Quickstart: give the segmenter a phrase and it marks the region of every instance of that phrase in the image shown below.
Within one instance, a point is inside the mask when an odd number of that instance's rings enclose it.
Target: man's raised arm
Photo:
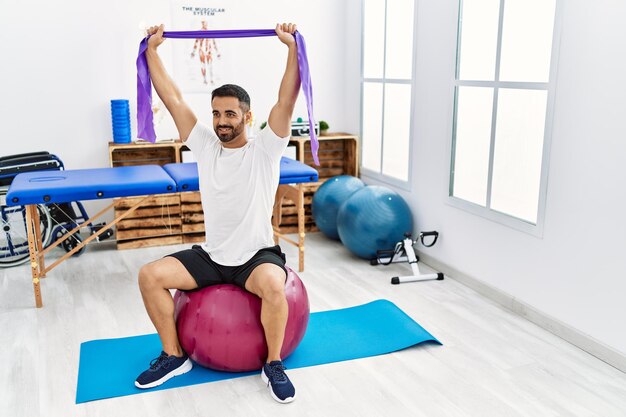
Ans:
[[[158,54],[157,49],[165,40],[163,37],[164,25],[154,26],[148,29],[148,35],[151,35],[148,41],[148,47],[145,53],[152,82],[158,95],[172,116],[177,127],[181,140],[185,141],[197,122],[197,118],[193,112],[184,101],[180,91],[167,72]]]
[[[291,119],[300,88],[300,79],[298,63],[297,50],[294,34],[296,30],[296,24],[278,24],[275,29],[278,36],[281,41],[288,46],[288,56],[286,69],[279,90],[278,101],[274,106],[271,111],[268,119],[268,123],[271,128],[278,136],[283,137],[289,136],[291,132]]]

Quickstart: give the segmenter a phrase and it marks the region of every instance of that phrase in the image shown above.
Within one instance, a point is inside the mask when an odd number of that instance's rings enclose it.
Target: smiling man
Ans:
[[[212,128],[201,123],[183,99],[179,89],[167,73],[157,52],[157,47],[164,42],[163,25],[150,28],[146,55],[151,79],[157,93],[173,117],[181,138],[195,155],[198,167],[206,236],[205,243],[170,255],[143,266],[139,272],[139,284],[146,310],[161,339],[163,351],[137,379],[134,384],[141,389],[153,387],[192,369],[192,363],[179,344],[174,318],[174,305],[170,289],[191,290],[222,283],[234,284],[260,297],[262,301],[261,319],[268,348],[268,356],[261,375],[275,401],[286,403],[295,399],[295,389],[284,371],[280,355],[288,314],[288,308],[284,288],[286,278],[285,259],[280,247],[274,244],[271,222],[272,209],[280,173],[280,160],[289,140],[291,119],[300,86],[294,24],[278,24],[275,29],[278,37],[288,48],[287,63],[278,94],[278,100],[271,110],[266,128],[252,141],[247,139],[245,125],[251,118],[249,94],[242,88],[231,84],[224,85],[212,91]]]

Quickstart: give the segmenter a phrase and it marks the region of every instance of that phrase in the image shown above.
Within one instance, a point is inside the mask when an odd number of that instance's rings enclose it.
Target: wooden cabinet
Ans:
[[[181,201],[182,194],[198,194],[199,200],[199,193],[170,193],[151,197],[126,218],[118,223],[116,231],[117,249],[126,249],[184,243],[186,239],[183,209],[188,209]],[[112,167],[154,164],[162,166],[169,163],[181,162],[181,149],[186,149],[185,145],[180,141],[160,143],[141,143],[121,144],[110,142],[109,147],[110,164]],[[115,198],[114,205],[115,217],[120,216],[141,197]]]
[[[357,136],[343,133],[334,133],[318,137],[319,146],[318,155],[320,163],[319,167],[315,166],[313,161],[309,137],[292,137],[289,144],[296,147],[296,159],[314,167],[318,170],[320,181],[322,182],[327,179],[339,175],[350,175],[359,177],[358,166],[359,149]]]
[[[183,243],[181,209],[180,195],[177,193],[152,196],[142,203],[140,207],[118,223],[116,231],[117,249],[126,249]],[[115,198],[114,206],[115,216],[119,217],[144,197]]]
[[[180,193],[181,211],[182,235],[183,243],[193,243],[204,242],[205,238],[204,231],[204,217],[201,202],[200,192],[187,192],[183,193]]]
[[[187,149],[185,145],[179,140],[178,141],[159,143],[152,143],[148,142],[123,144],[109,142],[109,149],[110,163],[112,167],[156,164],[162,166],[169,163],[181,162],[181,149]]]
[[[317,169],[319,176],[319,181],[315,183],[303,183],[304,195],[305,225],[305,232],[319,231],[313,219],[311,207],[313,195],[320,185],[328,179],[338,175],[350,175],[358,177],[359,173],[358,169],[359,147],[357,136],[344,133],[334,133],[329,135],[319,136],[319,147],[318,154],[320,166],[315,166],[312,156],[309,137],[292,137],[288,145],[295,147],[296,159]],[[298,233],[297,209],[294,203],[286,199],[282,204],[282,214],[279,228],[282,233]]]

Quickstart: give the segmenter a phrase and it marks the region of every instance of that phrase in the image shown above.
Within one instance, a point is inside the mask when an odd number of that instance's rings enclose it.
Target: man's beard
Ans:
[[[228,125],[219,125],[215,127],[215,132],[217,136],[222,143],[227,143],[231,141],[241,134],[245,127],[245,118],[240,124],[235,127]],[[230,130],[225,133],[219,133],[219,128],[226,128]]]

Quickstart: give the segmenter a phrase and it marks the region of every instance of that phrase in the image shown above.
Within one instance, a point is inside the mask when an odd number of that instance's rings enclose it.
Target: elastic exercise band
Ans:
[[[153,123],[153,115],[151,106],[152,100],[152,87],[145,52],[148,46],[148,36],[141,41],[137,61],[137,107],[138,137],[152,142],[156,140]],[[315,164],[319,167],[318,152],[319,145],[315,131],[315,122],[313,114],[313,100],[311,80],[305,42],[303,38],[297,30],[294,35],[296,41],[299,71],[302,89],[305,97],[308,115],[312,154]],[[276,36],[275,29],[259,29],[257,30],[222,30],[200,31],[172,31],[163,33],[163,37],[168,38],[187,39],[210,38],[230,38]]]

